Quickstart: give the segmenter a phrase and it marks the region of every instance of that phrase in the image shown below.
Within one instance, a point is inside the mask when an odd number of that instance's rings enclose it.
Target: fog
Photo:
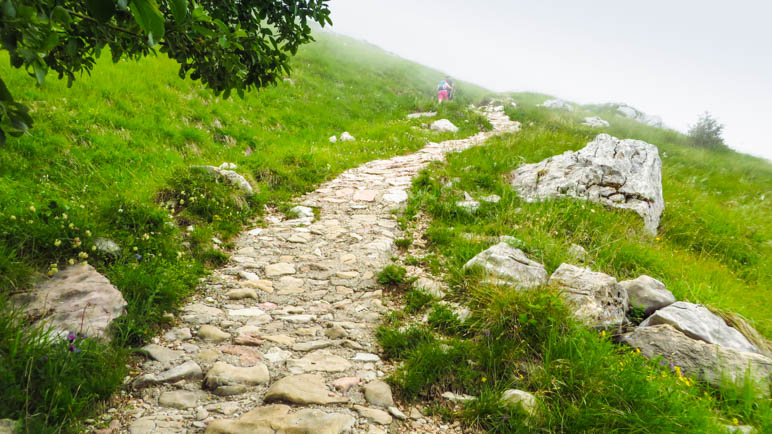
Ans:
[[[706,109],[725,125],[724,136],[728,145],[736,150],[772,159],[772,50],[772,2],[740,0],[729,3],[712,0],[693,0],[636,2],[603,0],[580,2],[565,0],[522,1],[512,0],[419,0],[331,0],[333,31],[368,41],[404,57],[441,70],[457,78],[475,83],[496,91],[538,91],[579,103],[625,102],[649,114],[661,116],[667,126],[684,132]]]

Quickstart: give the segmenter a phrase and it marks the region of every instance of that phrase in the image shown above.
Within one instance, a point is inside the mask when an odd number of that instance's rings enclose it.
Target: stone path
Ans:
[[[215,273],[181,311],[177,326],[146,347],[150,357],[132,373],[131,390],[117,409],[111,409],[114,427],[118,432],[145,433],[242,433],[307,432],[311,433],[366,432],[447,432],[459,429],[432,424],[418,425],[395,406],[388,386],[380,380],[391,368],[379,358],[374,332],[387,310],[374,275],[390,261],[395,239],[401,236],[390,211],[406,200],[412,177],[429,162],[443,158],[445,154],[479,145],[492,135],[520,129],[502,111],[485,110],[495,129],[461,140],[432,143],[417,153],[368,163],[344,173],[302,198],[297,219],[285,220],[278,216],[267,216],[270,227],[247,231],[238,238],[229,264]]]

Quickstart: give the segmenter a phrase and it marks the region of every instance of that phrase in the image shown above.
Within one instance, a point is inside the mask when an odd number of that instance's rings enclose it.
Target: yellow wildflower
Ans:
[[[54,242],[54,246],[57,247],[59,247],[61,244],[62,243],[61,240],[57,239]]]

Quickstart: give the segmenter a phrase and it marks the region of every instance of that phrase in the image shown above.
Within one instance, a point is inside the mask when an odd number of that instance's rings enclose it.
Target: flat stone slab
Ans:
[[[472,258],[464,265],[464,269],[476,266],[480,266],[489,274],[498,279],[501,283],[510,282],[516,283],[520,286],[526,288],[533,288],[547,283],[548,275],[543,265],[528,258],[522,250],[512,247],[504,241],[489,248]]]
[[[330,413],[317,409],[301,409],[294,413],[290,413],[291,409],[288,405],[274,404],[260,407],[245,414],[240,418],[235,420],[215,420],[207,426],[206,434],[271,434],[280,433],[337,434],[348,432],[354,427],[356,420],[350,415],[338,413]]]
[[[155,344],[149,344],[141,348],[146,351],[150,357],[154,360],[159,361],[163,363],[167,363],[177,359],[177,358],[181,357],[184,353],[177,351]]]
[[[211,369],[207,372],[204,382],[207,387],[211,389],[215,389],[220,386],[237,385],[244,385],[249,386],[267,383],[270,379],[270,375],[266,365],[259,363],[251,367],[236,367],[224,362],[216,362]]]
[[[287,368],[292,372],[298,373],[319,371],[330,372],[340,372],[346,370],[352,366],[351,362],[339,356],[328,353],[323,350],[318,350],[308,354],[301,359],[287,360]]]
[[[313,404],[321,404],[346,403],[348,399],[334,394],[326,387],[323,377],[315,374],[302,374],[285,377],[273,383],[264,396],[264,402],[268,403],[280,401],[306,405]]]
[[[626,314],[628,307],[628,297],[625,289],[617,283],[616,279],[603,273],[594,272],[588,268],[583,268],[568,264],[561,264],[549,279],[549,284],[561,290],[561,295],[573,308],[575,317],[590,327],[603,329],[621,326],[627,321]]]

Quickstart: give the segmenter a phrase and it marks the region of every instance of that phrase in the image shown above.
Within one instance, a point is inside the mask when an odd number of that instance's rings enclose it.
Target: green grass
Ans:
[[[675,373],[575,324],[558,297],[546,290],[522,293],[484,286],[478,273],[463,270],[461,266],[503,234],[516,237],[525,253],[552,272],[563,262],[573,262],[567,250],[574,242],[588,250],[587,265],[622,280],[647,274],[664,282],[677,298],[741,314],[767,338],[772,337],[772,307],[762,301],[772,296],[772,245],[772,210],[767,196],[772,189],[772,164],[733,152],[712,152],[689,147],[687,138],[673,131],[645,126],[613,114],[605,106],[578,107],[573,113],[535,107],[548,97],[536,94],[513,94],[519,106],[505,111],[523,124],[522,132],[492,138],[487,145],[448,156],[447,162],[433,164],[416,178],[401,224],[408,229],[418,213],[427,214],[432,222],[423,237],[429,242],[429,257],[436,258],[431,271],[444,276],[452,286],[448,300],[465,304],[473,310],[469,321],[461,323],[451,308],[434,303],[426,324],[420,324],[420,311],[410,303],[378,331],[386,355],[403,363],[391,379],[401,397],[440,402],[438,412],[448,418],[461,418],[466,424],[494,432],[721,432],[715,423],[748,423],[765,433],[772,428],[772,407],[769,399],[759,399],[755,389],[769,385],[729,384],[719,390]],[[535,203],[523,202],[507,183],[507,174],[520,165],[586,146],[599,132],[656,143],[663,159],[663,185],[666,207],[657,237],[646,234],[642,220],[634,213],[568,198]],[[499,403],[500,392],[511,387],[534,392],[540,401],[539,416],[533,417]],[[473,215],[455,205],[465,191],[476,197],[492,194],[502,196],[497,204],[483,202]],[[440,394],[448,390],[478,397],[459,411],[437,399]],[[580,126],[584,116],[599,115],[611,122],[611,128],[597,129]],[[428,267],[428,263],[411,256],[402,262]]]
[[[362,42],[322,32],[316,42],[301,49],[293,61],[292,79],[240,99],[222,100],[195,82],[178,79],[176,64],[161,56],[114,64],[104,55],[90,77],[82,77],[68,90],[65,82],[50,80],[38,87],[25,72],[9,68],[7,55],[0,55],[0,73],[17,99],[31,106],[36,124],[29,134],[9,141],[0,151],[0,295],[26,291],[38,280],[72,262],[88,261],[109,278],[128,300],[127,314],[114,323],[112,345],[85,344],[77,357],[105,361],[105,379],[122,371],[122,366],[106,360],[125,360],[129,348],[143,344],[165,326],[165,313],[175,311],[211,268],[227,262],[227,254],[212,242],[213,236],[224,242],[248,225],[261,224],[260,214],[267,203],[284,209],[293,198],[363,162],[415,151],[428,142],[467,136],[489,126],[485,118],[465,108],[470,103],[478,103],[488,92],[470,84],[461,84],[457,102],[437,106],[433,89],[444,74],[395,57]],[[67,371],[68,381],[56,387],[47,381],[29,382],[29,370],[47,350],[51,363],[64,364],[69,355],[56,349],[60,342],[21,338],[46,333],[28,330],[24,321],[15,320],[0,331],[0,342],[30,347],[29,351],[0,351],[0,387],[25,399],[6,400],[0,408],[0,416],[21,419],[27,432],[68,431],[116,387],[117,383],[94,384],[82,380],[98,371],[80,361]],[[218,165],[231,161],[256,188],[256,195],[247,196],[190,165]],[[459,134],[437,133],[421,126],[430,119],[406,120],[408,112],[433,110],[459,125]],[[93,250],[98,237],[116,241],[122,249],[118,256]],[[328,137],[349,131],[357,141],[330,143]]]

